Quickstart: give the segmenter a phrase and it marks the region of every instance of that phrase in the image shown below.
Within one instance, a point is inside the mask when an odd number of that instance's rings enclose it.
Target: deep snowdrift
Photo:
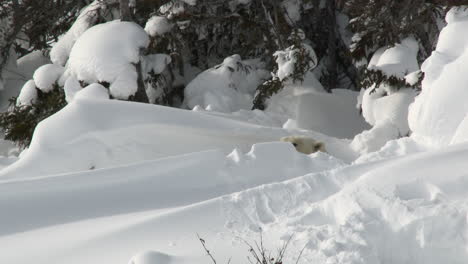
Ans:
[[[238,237],[253,241],[260,226],[264,230],[268,247],[274,248],[294,234],[286,261],[293,262],[298,252],[305,244],[303,263],[413,263],[418,264],[465,263],[468,258],[466,248],[468,203],[466,195],[468,165],[464,161],[468,153],[468,144],[440,151],[411,155],[395,159],[345,167],[323,154],[308,157],[294,152],[289,145],[281,143],[267,143],[255,147],[249,155],[231,154],[227,159],[219,152],[198,153],[119,168],[18,181],[0,182],[0,210],[11,212],[3,218],[0,246],[9,248],[0,257],[1,263],[30,263],[33,256],[35,263],[109,263],[124,264],[139,253],[153,250],[152,256],[165,256],[163,263],[203,263],[207,261],[194,233],[200,233],[220,262],[233,256],[233,263],[245,262],[246,248]],[[251,182],[261,175],[269,176],[256,184],[277,182],[203,202],[209,198],[235,192],[237,188],[247,188],[257,186]],[[310,170],[309,165],[321,172],[297,177],[294,172],[285,178],[280,175],[292,168]],[[318,163],[342,167],[337,169],[317,168]],[[271,154],[279,151],[285,154]]]
[[[423,64],[422,71],[426,74],[422,86],[422,92],[416,99],[415,103],[410,106],[409,121],[410,128],[414,133],[415,138],[428,142],[437,146],[443,146],[453,142],[459,142],[464,141],[468,138],[465,136],[468,132],[466,124],[468,109],[468,91],[466,88],[468,84],[468,76],[466,73],[466,66],[468,62],[468,34],[463,33],[468,25],[468,9],[459,8],[454,8],[448,13],[446,18],[448,25],[441,31],[436,50],[432,54]]]
[[[85,98],[75,100],[58,113],[40,123],[36,129],[31,145],[22,155],[20,160],[5,170],[0,171],[0,179],[13,178],[23,178],[112,167],[165,157],[207,150],[217,149],[228,155],[235,147],[247,153],[254,143],[278,141],[281,137],[292,134],[308,135],[325,142],[327,150],[333,155],[345,161],[350,161],[356,157],[347,147],[347,141],[335,139],[310,131],[290,131],[279,128],[264,127],[230,119],[219,117],[202,112],[191,111],[153,105],[125,102],[114,100],[102,100]]]

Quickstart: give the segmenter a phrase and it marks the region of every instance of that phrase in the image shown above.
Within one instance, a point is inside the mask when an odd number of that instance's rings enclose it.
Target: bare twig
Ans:
[[[205,244],[206,244],[205,240],[200,237],[198,233],[197,236],[203,247],[208,256],[209,256],[214,264],[218,264],[217,263],[215,259],[208,249],[207,248]],[[228,263],[229,264],[230,262],[230,258]]]
[[[298,264],[300,260],[300,259],[302,256],[303,252],[305,249],[307,245],[307,242],[301,250],[299,254],[295,264]]]

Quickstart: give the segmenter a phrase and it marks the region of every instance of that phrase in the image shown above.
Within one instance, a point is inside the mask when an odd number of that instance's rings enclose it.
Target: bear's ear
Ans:
[[[314,150],[317,151],[318,151],[324,148],[324,143],[320,142],[317,142],[314,147]]]

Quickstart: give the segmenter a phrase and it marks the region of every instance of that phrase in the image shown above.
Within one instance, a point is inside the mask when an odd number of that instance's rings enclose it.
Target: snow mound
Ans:
[[[468,76],[464,70],[465,66],[468,62],[468,35],[465,30],[468,25],[468,21],[465,19],[468,13],[467,9],[452,9],[447,16],[448,25],[441,31],[436,49],[432,54],[424,63],[422,67],[425,77],[422,83],[422,91],[410,108],[409,117],[409,125],[415,136],[421,140],[437,146],[443,146],[451,143],[452,139],[456,142],[459,142],[460,137],[455,141],[454,135],[463,133],[457,132],[458,128],[465,131],[465,127],[462,123],[468,112],[468,101],[464,99],[467,98],[468,94],[466,87],[468,84]]]
[[[60,78],[63,74],[64,73],[64,69],[62,66],[54,64],[47,64],[38,68],[34,73],[33,78],[37,88],[46,93],[51,91],[54,87],[53,86]]]
[[[350,145],[353,150],[359,153],[364,154],[370,153],[378,150],[385,145],[388,141],[396,139],[401,136],[399,132],[398,128],[387,122],[383,122],[385,123],[380,123],[374,126],[369,130],[364,131],[360,134],[356,135]]]
[[[391,91],[391,93],[387,95],[389,89],[393,88],[382,85],[374,91],[372,88],[366,89],[363,94],[362,101],[362,115],[368,123],[374,126],[383,123],[388,123],[398,128],[400,134],[404,136],[408,134],[410,130],[407,119],[408,117],[409,105],[413,102],[416,95],[416,91],[412,89],[402,88],[396,91]]]
[[[128,99],[128,97],[135,94],[137,90],[137,73],[134,65],[140,61],[140,49],[145,48],[149,42],[148,36],[144,30],[135,23],[129,22],[114,21],[97,25],[87,30],[76,42],[71,51],[69,60],[67,66],[67,74],[74,76],[79,80],[89,84],[99,82],[105,82],[110,83],[110,92],[112,96],[118,99]]]
[[[234,112],[243,109],[250,110],[252,107],[253,96],[257,86],[269,78],[269,73],[262,69],[258,69],[255,65],[251,65],[246,61],[242,61],[240,55],[234,55],[225,59],[222,64],[216,66],[201,73],[193,80],[188,84],[184,91],[186,104],[191,109],[198,105],[205,109],[220,112]]]
[[[372,139],[365,138],[365,132],[359,139],[357,138],[353,141],[351,146],[358,151],[362,152],[362,155],[353,162],[353,164],[360,164],[378,161],[415,153],[420,152],[427,151],[427,148],[410,137],[399,138],[395,140],[389,140],[380,148],[384,140],[380,142],[375,143],[376,139],[371,143]],[[366,140],[370,141],[365,143],[361,142]],[[391,136],[387,138],[393,138]]]
[[[75,96],[76,100],[105,100],[110,98],[108,90],[103,86],[99,84],[95,83],[91,84],[77,92]]]
[[[136,255],[130,260],[128,264],[170,264],[171,262],[171,256],[159,252],[153,251],[146,251]]]
[[[59,112],[39,123],[36,129],[29,149],[24,152],[19,161],[0,173],[0,177],[9,178],[38,176],[110,167],[195,152],[217,149],[227,154],[237,147],[246,153],[254,143],[277,141],[282,137],[292,134],[305,135],[326,143],[327,152],[349,161],[351,156],[343,157],[347,142],[342,142],[311,131],[289,131],[279,128],[268,128],[201,112],[190,111],[154,105],[125,102],[114,100],[75,100]],[[96,92],[103,99],[108,97],[105,90],[99,84],[80,90],[76,95],[85,98],[96,98]]]
[[[309,93],[299,96],[298,107],[297,123],[297,128],[313,130],[331,136],[342,138],[352,138],[357,134],[369,128],[362,116],[360,116],[358,111],[355,107],[356,103],[357,93],[347,90],[334,89],[332,94],[324,93]]]

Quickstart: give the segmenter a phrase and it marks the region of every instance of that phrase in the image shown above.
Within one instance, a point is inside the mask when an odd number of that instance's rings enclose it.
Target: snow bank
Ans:
[[[364,133],[358,138],[354,139],[351,145],[356,151],[359,151],[363,154],[353,161],[353,164],[360,164],[372,162],[389,159],[396,157],[402,156],[425,151],[428,151],[428,148],[416,141],[410,137],[399,138],[395,140],[391,140],[393,137],[390,132],[390,136],[387,136],[387,141],[385,144],[385,140],[380,140],[376,138],[371,138],[375,135],[372,134]],[[367,140],[370,142],[362,142]],[[383,147],[379,147],[384,143]]]
[[[468,258],[465,241],[468,208],[463,190],[467,184],[465,172],[468,168],[463,160],[467,153],[468,145],[436,152],[411,155],[389,161],[347,167],[336,171],[307,175],[303,177],[280,183],[260,187],[234,195],[224,201],[224,210],[228,211],[227,216],[228,226],[245,236],[250,233],[238,230],[261,228],[269,234],[274,233],[285,241],[293,234],[293,244],[299,250],[305,246],[303,258],[312,263],[435,263],[464,263]]]
[[[383,122],[385,123],[380,123],[374,126],[369,130],[364,131],[360,134],[356,135],[350,145],[353,150],[359,153],[364,154],[370,153],[378,150],[385,145],[388,141],[396,139],[401,136],[399,132],[398,128],[387,122]]]
[[[84,88],[79,91],[77,91],[74,97],[77,100],[103,100],[110,99],[109,91],[103,86],[99,84],[95,83],[91,84]]]
[[[135,23],[129,22],[114,21],[97,25],[87,30],[76,42],[71,51],[69,60],[67,66],[67,75],[75,76],[79,80],[89,84],[99,82],[105,82],[110,83],[110,92],[112,96],[118,99],[127,99],[137,91],[137,73],[134,65],[140,61],[140,49],[145,48],[149,42],[148,36],[144,30]]]
[[[355,107],[357,99],[357,92],[353,92],[348,90],[334,89],[332,94],[324,93],[308,93],[299,96],[298,107],[297,124],[297,128],[313,130],[330,136],[342,138],[352,138],[357,134],[369,128],[363,118]]]
[[[468,84],[468,76],[465,70],[465,66],[468,62],[468,36],[465,32],[468,25],[468,11],[462,8],[460,9],[454,8],[447,14],[447,18],[448,25],[441,31],[436,50],[432,54],[423,64],[422,71],[426,74],[422,84],[422,92],[411,106],[409,114],[409,125],[414,134],[414,137],[437,146],[441,146],[460,141],[460,136],[454,137],[454,136],[464,134],[466,125],[461,125],[468,112],[468,93],[466,87]]]
[[[257,68],[255,64],[250,64],[246,61],[242,61],[239,55],[234,55],[225,59],[222,64],[216,66],[201,73],[193,80],[188,84],[184,91],[186,104],[191,109],[198,105],[207,110],[222,112],[234,112],[243,109],[251,109],[253,104],[253,96],[257,86],[264,82],[269,77],[269,73],[262,69]]]
[[[297,152],[291,144],[282,142],[255,144],[247,154],[236,149],[228,155],[216,150],[188,154],[105,169],[91,168],[87,171],[53,176],[24,179],[13,178],[8,181],[0,181],[0,209],[12,212],[2,217],[2,225],[0,229],[0,236],[46,226],[125,212],[135,212],[151,209],[161,209],[187,205],[269,183],[298,177],[310,172],[316,172],[344,166],[344,163],[324,153],[315,153],[308,156]],[[61,204],[69,205],[58,212],[54,209]],[[29,222],[31,218],[37,218],[33,223]],[[72,155],[67,159],[74,159]],[[9,208],[16,208],[14,212]]]
[[[40,123],[36,128],[30,147],[15,164],[0,172],[0,178],[30,177],[77,171],[86,171],[92,168],[105,168],[182,154],[213,149],[218,149],[228,155],[235,147],[247,152],[253,143],[277,141],[282,137],[292,134],[307,135],[325,143],[328,152],[347,161],[353,160],[352,154],[346,151],[347,142],[338,140],[310,131],[290,131],[279,128],[269,128],[204,113],[146,104],[141,104],[111,100],[83,100],[94,97],[97,92],[105,99],[109,95],[96,83],[93,89],[84,88],[76,96],[81,95],[81,100],[74,100],[59,112]]]
[[[236,175],[247,183],[263,173],[259,170],[246,175],[241,170],[234,174],[229,173],[231,165],[248,171],[249,155],[238,159],[231,153],[230,162],[222,166],[225,156],[215,153],[200,153],[120,168],[19,181],[0,182],[0,210],[7,210],[1,231],[10,235],[0,236],[0,245],[10,248],[0,256],[1,262],[23,264],[30,263],[32,253],[36,263],[58,264],[66,261],[71,264],[88,263],[106,263],[127,264],[128,260],[151,259],[155,258],[172,263],[207,263],[206,255],[194,234],[199,233],[217,259],[221,261],[232,258],[235,263],[242,263],[248,253],[241,239],[253,242],[258,236],[258,228],[262,229],[267,248],[274,250],[293,235],[285,260],[293,263],[304,245],[302,260],[312,263],[413,263],[418,264],[465,263],[468,258],[466,236],[468,207],[466,205],[467,165],[464,161],[468,148],[467,144],[439,151],[416,154],[390,160],[343,167],[270,183],[202,202],[207,197],[206,184],[216,189],[216,181]],[[273,149],[287,147],[281,143],[263,145],[264,150],[256,153],[255,157],[270,157]],[[219,173],[206,168],[223,167]],[[175,209],[173,201],[178,201],[181,206]],[[183,190],[182,186],[191,186],[190,190]],[[301,163],[289,164],[301,168]],[[196,193],[203,195],[194,200]],[[258,168],[266,167],[257,162]],[[172,188],[181,188],[175,193]],[[97,219],[96,213],[104,216]],[[272,181],[276,176],[269,174]]]
[[[374,91],[372,87],[365,90],[362,99],[362,115],[368,123],[374,126],[384,123],[388,123],[398,128],[400,135],[404,136],[408,134],[410,130],[408,123],[408,117],[409,105],[413,102],[416,95],[416,91],[412,89],[402,88],[396,91],[392,91],[394,89],[383,84]],[[390,94],[388,94],[388,90],[392,90]]]

